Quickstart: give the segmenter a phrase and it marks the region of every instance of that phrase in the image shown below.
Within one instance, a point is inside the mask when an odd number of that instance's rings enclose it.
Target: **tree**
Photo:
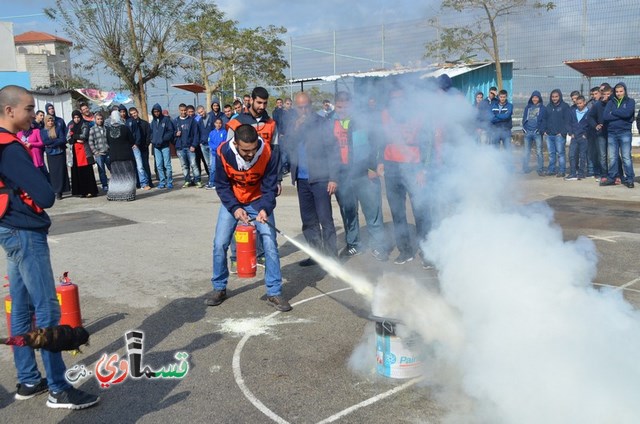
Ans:
[[[198,75],[198,81],[205,86],[207,106],[211,104],[212,94],[224,88],[232,88],[235,96],[239,87],[246,87],[251,83],[263,82],[270,85],[282,84],[286,80],[282,70],[288,66],[281,51],[285,43],[278,37],[286,32],[286,28],[273,26],[239,29],[237,21],[226,19],[224,13],[220,11],[216,5],[203,0],[197,0],[177,29],[177,38],[186,44],[185,53],[177,53],[188,60],[186,66]]]
[[[467,12],[472,11],[477,17],[473,22],[467,25],[450,27],[440,26],[438,19],[432,19],[431,23],[439,32],[439,39],[433,41],[426,44],[426,52],[425,57],[431,57],[435,54],[444,59],[453,54],[459,54],[462,60],[471,57],[471,53],[479,50],[486,52],[496,65],[496,78],[499,91],[503,86],[498,37],[496,26],[497,21],[504,16],[517,13],[527,8],[542,9],[548,11],[555,8],[555,3],[526,0],[443,0],[441,9],[452,9],[457,12]]]
[[[147,108],[145,84],[159,77],[168,76],[176,66],[178,59],[174,52],[178,50],[179,44],[175,36],[175,29],[183,18],[185,9],[189,7],[192,1],[172,0],[104,0],[93,2],[82,0],[56,0],[56,8],[45,8],[46,15],[56,22],[63,25],[66,33],[74,42],[75,48],[80,49],[90,56],[83,66],[86,71],[91,70],[97,66],[103,66],[112,70],[130,91],[142,117],[147,117]]]

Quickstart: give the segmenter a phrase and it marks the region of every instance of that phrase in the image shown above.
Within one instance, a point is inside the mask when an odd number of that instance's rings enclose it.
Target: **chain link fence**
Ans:
[[[571,91],[578,90],[588,97],[590,87],[605,81],[613,84],[625,80],[632,98],[640,99],[640,76],[587,79],[564,64],[565,60],[573,60],[640,55],[640,33],[636,30],[640,17],[640,0],[565,0],[556,2],[556,8],[548,12],[529,9],[497,19],[502,61],[514,61],[513,92],[509,94],[517,108],[522,108],[533,90],[542,91],[546,103],[551,90],[559,87],[567,100]],[[428,21],[435,18],[443,25],[465,25],[474,22],[476,16],[469,12],[439,11],[439,15],[427,16],[420,19],[383,25],[297,36],[287,39],[287,55],[291,67],[284,71],[288,78],[295,79],[401,67],[422,67],[438,62],[433,58],[425,58],[425,44],[437,38],[437,31]],[[333,92],[335,83],[314,82],[322,91]],[[473,60],[481,61],[489,59],[486,53],[478,51]],[[291,92],[299,90],[299,86],[285,87]]]

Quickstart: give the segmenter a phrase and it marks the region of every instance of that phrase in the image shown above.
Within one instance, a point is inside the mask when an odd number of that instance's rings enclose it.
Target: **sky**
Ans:
[[[318,1],[312,0],[271,0],[265,8],[266,2],[254,0],[222,0],[217,2],[219,7],[228,17],[239,21],[240,26],[253,27],[260,25],[265,26],[270,24],[287,27],[288,35],[294,36],[310,33],[353,28],[410,20],[425,16],[431,10],[437,9],[439,2],[432,0],[420,2],[420,6],[415,5],[415,0],[399,0],[392,2],[385,0],[361,0],[357,1],[331,0]],[[16,34],[32,30],[42,30],[55,33],[56,29],[42,13],[43,8],[55,6],[54,0],[23,0],[19,2],[6,2],[3,6],[0,19],[15,22],[14,30]],[[14,16],[24,16],[20,18],[6,19]],[[63,36],[63,31],[58,31],[58,35]]]
[[[441,0],[350,0],[272,0],[268,2],[253,0],[218,0],[217,5],[228,17],[238,21],[241,27],[251,27],[273,25],[286,27],[287,43],[292,37],[294,52],[291,70],[293,79],[334,73],[332,54],[316,55],[310,59],[303,54],[303,49],[318,49],[330,52],[332,31],[338,33],[337,50],[346,54],[380,60],[380,28],[384,23],[387,67],[420,55],[427,37],[417,23],[438,14]],[[587,81],[580,81],[580,76],[566,67],[563,62],[572,59],[624,56],[637,54],[638,31],[610,31],[610,22],[616,22],[620,28],[631,28],[640,14],[640,3],[633,0],[610,0],[603,2],[596,0],[561,0],[552,12],[535,14],[531,11],[515,15],[500,25],[503,59],[514,60],[516,71],[514,82],[519,82],[515,95],[526,98],[533,88],[546,92],[557,85],[570,89],[581,88]],[[14,35],[31,30],[44,31],[65,37],[64,31],[46,18],[42,12],[43,8],[56,5],[54,0],[4,1],[0,19],[14,22]],[[150,104],[159,101],[174,106],[181,102],[194,102],[193,95],[170,89],[167,96],[165,80],[155,80],[153,88],[148,85]],[[373,61],[350,61],[340,57],[337,72],[365,71],[381,66]],[[118,79],[106,77],[111,73],[102,71],[99,77],[87,75],[89,79],[100,83],[105,90],[118,85]],[[469,19],[469,14],[465,12],[445,15],[444,19]],[[640,77],[628,81],[631,90],[640,92]],[[583,30],[582,5],[588,5],[587,30]],[[176,77],[167,84],[185,82],[182,77]],[[533,18],[537,22],[534,28],[527,26]],[[586,40],[586,51],[581,45]]]
[[[283,26],[287,29],[287,37],[294,37],[323,32],[354,29],[412,20],[426,16],[439,7],[439,1],[431,0],[420,2],[420,6],[416,6],[415,0],[399,0],[392,2],[385,0],[361,0],[357,1],[329,0],[320,1],[310,0],[272,0],[268,3],[263,1],[251,0],[221,0],[216,2],[219,8],[230,18],[238,21],[240,27],[251,27],[272,25]],[[10,21],[14,23],[14,35],[29,31],[42,31],[66,38],[63,28],[59,28],[43,14],[43,8],[55,6],[55,0],[22,0],[18,2],[4,2],[0,17],[0,21]],[[156,81],[156,88],[149,87],[151,104],[157,101],[170,101],[172,106],[184,101],[188,103],[193,101],[193,95],[180,92],[169,88],[169,96],[166,95],[164,81]],[[101,83],[104,87],[110,83],[103,76],[107,73],[102,72],[100,78]],[[183,82],[178,78],[168,84]],[[89,76],[89,80],[98,81],[96,77]],[[117,85],[116,79],[110,84]]]

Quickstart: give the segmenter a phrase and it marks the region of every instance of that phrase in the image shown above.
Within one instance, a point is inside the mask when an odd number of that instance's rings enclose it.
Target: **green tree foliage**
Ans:
[[[55,7],[44,9],[47,16],[57,23],[63,26],[66,33],[74,42],[75,48],[89,54],[92,58],[84,66],[85,70],[91,70],[97,66],[109,69],[122,80],[124,84],[131,92],[141,116],[147,117],[147,108],[145,84],[172,71],[178,62],[178,58],[174,53],[179,50],[179,43],[175,35],[175,29],[184,18],[184,10],[190,6],[191,0],[103,0],[91,2],[84,0],[56,0]]]
[[[431,24],[439,31],[439,38],[426,44],[426,57],[438,57],[444,60],[450,59],[452,55],[459,55],[461,59],[473,57],[472,52],[485,51],[496,64],[496,76],[498,88],[502,89],[503,84],[501,67],[497,24],[500,18],[508,15],[517,13],[530,8],[549,11],[555,7],[555,3],[526,0],[443,0],[441,10],[453,10],[457,12],[464,12],[477,18],[466,25],[449,27],[440,25],[438,19],[432,19]]]
[[[182,19],[177,28],[177,38],[187,46],[179,55],[187,60],[185,65],[205,88],[207,105],[211,104],[212,94],[216,92],[232,92],[234,96],[243,94],[251,84],[262,83],[273,85],[285,83],[285,77],[282,70],[288,66],[282,52],[284,41],[279,37],[286,32],[286,28],[273,26],[250,28],[239,28],[238,21],[227,19],[215,4],[202,0],[197,0],[186,14],[183,10]],[[230,102],[230,97],[224,100]]]

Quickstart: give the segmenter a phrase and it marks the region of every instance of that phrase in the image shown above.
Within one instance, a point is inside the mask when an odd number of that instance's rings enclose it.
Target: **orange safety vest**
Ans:
[[[0,178],[0,218],[4,217],[8,209],[10,197],[9,193],[15,191],[5,185],[3,181]],[[16,192],[22,201],[36,213],[39,214],[45,210],[35,204],[32,198],[25,192],[20,189],[16,190]],[[7,145],[15,142],[18,143],[25,148],[28,153],[29,149],[13,134],[5,132],[0,132],[0,145]]]
[[[350,123],[349,118],[344,120],[335,120],[334,125],[333,132],[336,139],[337,139],[341,157],[341,163],[347,165],[349,158],[348,131]]]
[[[419,122],[406,122],[401,124],[394,122],[385,109],[380,116],[388,138],[393,138],[387,144],[384,151],[384,159],[391,162],[410,163],[420,163],[421,159],[418,137],[421,126]]]
[[[248,204],[258,199],[262,196],[261,187],[261,182],[271,157],[271,149],[269,144],[265,143],[262,153],[254,165],[249,170],[238,170],[234,168],[227,161],[225,157],[222,153],[222,148],[228,142],[224,142],[218,148],[218,156],[221,158],[225,173],[230,181],[230,184],[235,197],[241,204]]]
[[[272,143],[276,129],[276,121],[270,118],[268,120],[255,123],[251,124],[257,131],[259,136],[269,145]],[[234,118],[227,123],[227,129],[231,129],[235,132],[238,127],[243,124],[243,123],[238,120],[238,118]]]

